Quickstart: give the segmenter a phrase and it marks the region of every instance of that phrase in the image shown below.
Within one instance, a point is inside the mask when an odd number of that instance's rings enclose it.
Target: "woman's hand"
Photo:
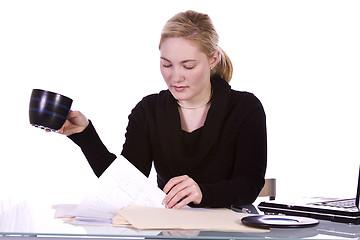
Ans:
[[[175,177],[168,181],[163,190],[167,194],[163,201],[167,208],[179,209],[185,206],[191,202],[195,204],[200,204],[202,199],[202,193],[197,183],[191,178],[185,175],[181,176]]]
[[[70,110],[68,117],[61,129],[57,132],[59,133],[68,136],[73,134],[82,132],[89,124],[89,120],[80,112],[78,111],[74,111]]]

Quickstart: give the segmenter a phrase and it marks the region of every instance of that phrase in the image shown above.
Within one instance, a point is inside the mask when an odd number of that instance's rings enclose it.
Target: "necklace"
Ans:
[[[184,106],[178,102],[177,103],[181,108],[188,109],[198,109],[202,107],[203,107],[209,103],[211,99],[209,99],[209,100],[201,105],[197,106],[191,107]]]
[[[180,108],[189,109],[198,109],[203,107],[209,103],[211,101],[212,97],[213,91],[212,91],[210,96],[208,100],[204,103],[200,105],[192,107],[183,106],[178,100],[177,102],[178,106],[182,107]]]

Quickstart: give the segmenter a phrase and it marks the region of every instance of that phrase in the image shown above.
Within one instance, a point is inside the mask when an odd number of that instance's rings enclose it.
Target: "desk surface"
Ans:
[[[10,236],[24,236],[35,237],[39,236],[46,237],[62,236],[67,238],[72,237],[76,238],[80,237],[99,238],[107,237],[116,238],[134,238],[142,237],[154,239],[166,239],[170,238],[185,239],[230,239],[259,238],[286,238],[297,239],[304,238],[323,239],[350,238],[348,239],[360,238],[360,225],[352,225],[323,221],[317,226],[309,228],[293,229],[272,229],[267,233],[220,232],[216,231],[187,231],[183,230],[169,231],[141,231],[129,228],[106,226],[90,226],[66,224],[62,220],[54,218],[55,211],[52,207],[53,203],[30,200],[0,200],[0,235],[4,239]]]

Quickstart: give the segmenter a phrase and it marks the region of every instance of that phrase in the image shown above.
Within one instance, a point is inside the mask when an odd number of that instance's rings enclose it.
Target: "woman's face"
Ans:
[[[189,106],[200,104],[207,100],[211,91],[210,75],[211,67],[215,66],[218,59],[214,55],[214,59],[210,59],[194,45],[191,41],[184,38],[168,38],[161,43],[160,50],[160,67],[162,75],[170,91],[174,97],[176,99],[180,102]]]

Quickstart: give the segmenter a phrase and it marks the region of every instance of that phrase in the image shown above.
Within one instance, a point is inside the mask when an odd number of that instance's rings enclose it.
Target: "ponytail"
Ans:
[[[218,48],[220,53],[220,57],[219,61],[216,66],[212,69],[211,75],[217,74],[229,83],[231,81],[233,70],[233,66],[231,61],[228,55],[219,47]]]

